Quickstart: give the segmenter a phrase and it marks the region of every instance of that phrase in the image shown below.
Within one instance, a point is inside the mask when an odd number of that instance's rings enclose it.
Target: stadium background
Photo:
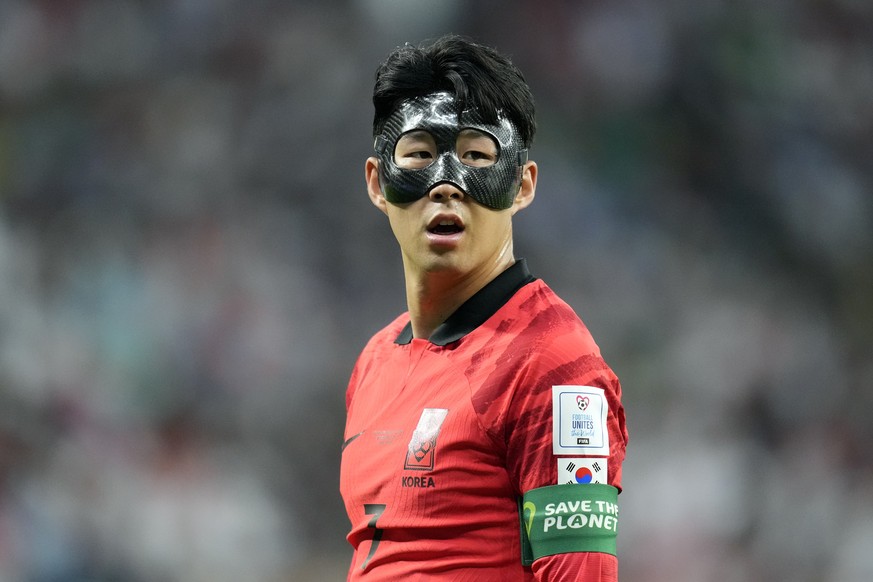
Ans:
[[[526,73],[538,102],[540,129],[532,154],[542,168],[537,202],[516,219],[517,253],[580,312],[623,381],[631,438],[624,478],[620,547],[624,582],[786,580],[801,582],[852,582],[873,580],[873,163],[873,4],[865,0],[465,1],[105,0],[0,0],[0,581],[340,580],[347,566],[346,522],[337,489],[344,386],[356,353],[370,334],[404,308],[398,252],[382,215],[369,206],[363,186],[363,159],[370,153],[371,92],[374,67],[393,46],[448,32],[468,34],[509,54]]]

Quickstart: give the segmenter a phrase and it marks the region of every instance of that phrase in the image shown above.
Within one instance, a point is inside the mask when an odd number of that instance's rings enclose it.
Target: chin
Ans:
[[[460,273],[465,272],[465,262],[454,253],[442,253],[444,254],[432,255],[420,263],[425,272],[438,273]]]

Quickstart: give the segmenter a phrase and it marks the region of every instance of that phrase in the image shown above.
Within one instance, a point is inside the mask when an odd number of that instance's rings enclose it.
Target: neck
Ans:
[[[516,261],[511,255],[504,261],[496,262],[481,270],[468,273],[459,273],[448,271],[427,272],[411,277],[407,269],[406,285],[407,304],[414,338],[427,338],[465,302]]]

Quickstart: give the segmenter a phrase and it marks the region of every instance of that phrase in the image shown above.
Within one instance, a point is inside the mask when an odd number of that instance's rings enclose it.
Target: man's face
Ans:
[[[533,199],[537,166],[530,161],[518,170],[519,177],[513,187],[513,194],[498,208],[485,206],[467,193],[458,182],[463,180],[436,179],[434,185],[410,201],[390,201],[383,190],[384,170],[379,164],[391,163],[400,173],[432,168],[450,155],[463,167],[484,172],[498,163],[502,146],[491,132],[469,127],[459,127],[452,135],[452,142],[446,143],[446,134],[435,136],[426,122],[401,133],[396,140],[390,160],[370,158],[367,164],[367,178],[371,199],[388,217],[392,230],[400,245],[407,272],[451,271],[460,274],[482,272],[484,277],[493,266],[505,266],[513,260],[511,217]]]

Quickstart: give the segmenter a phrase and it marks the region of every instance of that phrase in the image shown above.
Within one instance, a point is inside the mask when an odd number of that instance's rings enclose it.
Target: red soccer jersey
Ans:
[[[602,481],[619,488],[627,438],[620,385],[580,318],[544,283],[531,277],[523,260],[519,261],[464,304],[428,340],[412,338],[407,313],[373,336],[356,363],[347,392],[347,420],[343,448],[340,487],[352,528],[347,538],[355,549],[349,572],[349,580],[410,580],[440,578],[455,580],[544,580],[559,572],[590,572],[592,581],[616,579],[617,559],[607,554],[567,554],[540,558],[531,568],[522,566],[518,498],[528,490],[570,481]],[[585,386],[602,392],[604,443],[596,455],[554,453],[559,430],[553,422],[557,386]]]

